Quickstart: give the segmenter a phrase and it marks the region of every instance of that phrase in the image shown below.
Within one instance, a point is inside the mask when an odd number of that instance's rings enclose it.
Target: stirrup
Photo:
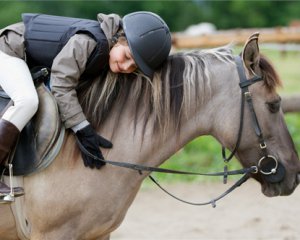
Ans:
[[[15,198],[18,197],[23,196],[24,194],[24,193],[23,189],[18,188],[19,191],[17,192],[14,190],[7,194],[0,196],[0,204],[10,203],[14,202]]]
[[[9,175],[10,189],[10,193],[7,194],[0,197],[0,204],[3,203],[11,203],[15,201],[15,197],[18,197],[24,195],[24,191],[18,191],[16,195],[14,189],[23,190],[19,188],[14,188],[13,186],[12,179],[13,175],[12,164],[8,164],[9,168]]]
[[[10,194],[9,194],[5,196],[0,198],[0,204],[7,204],[11,203],[15,201],[15,199],[14,195]]]

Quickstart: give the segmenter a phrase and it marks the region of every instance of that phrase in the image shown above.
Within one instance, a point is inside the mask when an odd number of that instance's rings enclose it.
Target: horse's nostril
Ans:
[[[297,179],[297,184],[299,184],[300,182],[300,173],[297,174],[297,178],[296,181]]]

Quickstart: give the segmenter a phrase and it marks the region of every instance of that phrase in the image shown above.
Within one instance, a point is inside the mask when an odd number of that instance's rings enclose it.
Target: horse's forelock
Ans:
[[[259,66],[262,72],[263,77],[264,79],[264,83],[270,93],[275,91],[277,87],[282,86],[282,83],[278,75],[273,66],[270,62],[265,56],[261,55],[260,58]]]

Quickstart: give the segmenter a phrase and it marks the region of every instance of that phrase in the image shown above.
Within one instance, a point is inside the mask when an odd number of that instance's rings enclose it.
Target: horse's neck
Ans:
[[[196,137],[207,133],[207,128],[203,126],[208,126],[208,124],[199,124],[204,121],[201,117],[201,109],[198,109],[198,112],[193,111],[190,115],[186,115],[178,133],[175,132],[174,129],[168,129],[162,137],[159,133],[153,135],[152,128],[152,120],[150,119],[144,133],[143,128],[144,121],[139,121],[135,128],[132,114],[130,112],[130,106],[127,106],[119,120],[119,125],[112,139],[113,145],[113,149],[108,152],[108,158],[117,161],[124,161],[143,164],[151,166],[158,166],[191,140]],[[116,122],[113,115],[107,122],[104,127],[100,130],[100,134],[102,134],[110,140],[112,136],[111,130]],[[202,116],[206,116],[204,112]]]
[[[114,135],[113,140],[114,148],[108,152],[110,159],[128,161],[138,163],[142,163],[153,166],[159,165],[167,159],[182,147],[197,136],[211,134],[216,131],[214,124],[214,117],[222,118],[224,113],[224,102],[228,101],[228,96],[231,96],[234,88],[231,78],[232,77],[233,65],[220,64],[216,67],[216,72],[209,81],[209,91],[200,93],[208,96],[201,96],[203,100],[199,105],[199,96],[196,96],[191,90],[190,101],[191,103],[187,111],[183,110],[182,118],[184,118],[178,133],[174,129],[170,129],[164,132],[163,136],[159,134],[153,134],[152,129],[152,119],[149,119],[145,133],[143,130],[144,124],[143,120],[139,121],[136,127],[134,127],[134,117],[131,110],[135,107],[126,105],[121,117],[119,120],[119,125]],[[113,125],[117,123],[116,119],[120,117],[116,114],[112,114],[103,127],[100,132],[103,132],[106,137],[110,138]]]

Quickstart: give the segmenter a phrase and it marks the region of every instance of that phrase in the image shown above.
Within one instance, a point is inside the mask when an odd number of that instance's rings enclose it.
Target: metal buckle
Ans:
[[[257,166],[252,166],[251,168],[253,169],[251,173],[255,174],[259,173],[257,172],[259,171]]]
[[[244,93],[245,97],[247,98],[251,97],[251,93],[248,91]]]
[[[0,201],[0,203],[10,203],[15,201],[14,191],[12,179],[13,175],[13,167],[12,169],[13,165],[12,164],[8,164],[9,168],[9,173],[10,189],[10,193],[6,194],[8,195],[1,196]]]
[[[261,143],[260,144],[260,148],[263,149],[267,148],[267,146],[265,142]]]

